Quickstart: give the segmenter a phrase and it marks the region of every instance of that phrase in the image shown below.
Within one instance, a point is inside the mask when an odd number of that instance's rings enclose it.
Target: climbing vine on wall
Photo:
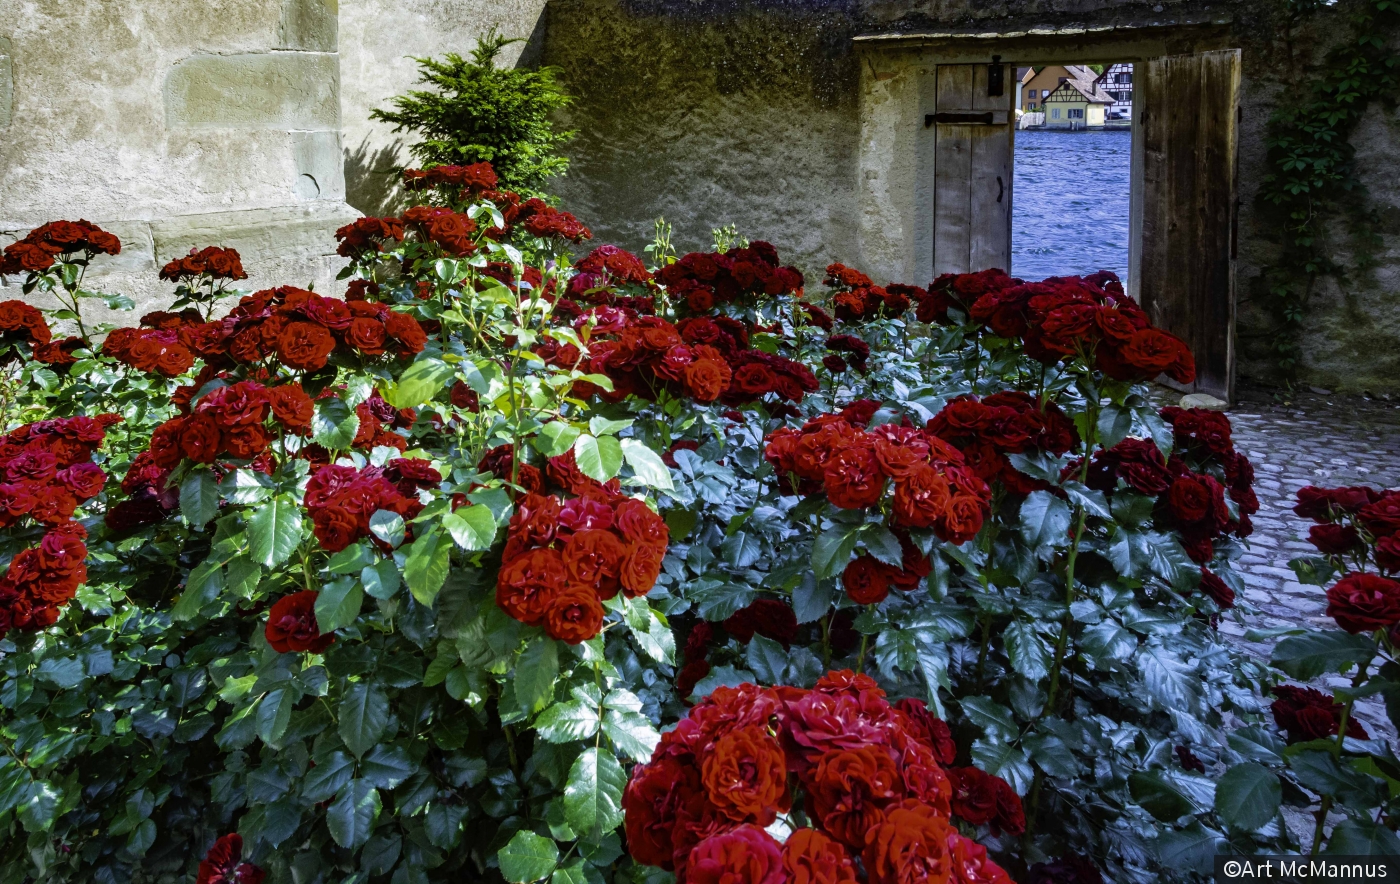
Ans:
[[[1330,51],[1312,81],[1297,91],[1301,100],[1281,107],[1271,117],[1267,141],[1267,173],[1264,177],[1260,198],[1281,210],[1274,214],[1281,229],[1282,253],[1265,277],[1278,320],[1271,343],[1276,362],[1289,374],[1297,367],[1298,340],[1312,287],[1320,276],[1344,274],[1346,268],[1330,254],[1322,224],[1343,195],[1359,189],[1349,137],[1373,98],[1391,101],[1400,86],[1400,56],[1385,45],[1400,19],[1400,0],[1354,0],[1348,38]],[[1318,0],[1287,0],[1290,14],[1296,19],[1331,4]]]

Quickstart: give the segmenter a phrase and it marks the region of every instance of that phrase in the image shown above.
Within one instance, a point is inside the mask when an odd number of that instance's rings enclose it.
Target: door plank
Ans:
[[[1002,96],[988,96],[989,67],[984,65],[940,65],[935,74],[937,112],[993,112],[1001,123],[970,125],[935,123],[934,239],[933,274],[974,272],[992,267],[1009,268],[1011,231],[1014,81],[1014,66],[1004,66],[1005,90]]]

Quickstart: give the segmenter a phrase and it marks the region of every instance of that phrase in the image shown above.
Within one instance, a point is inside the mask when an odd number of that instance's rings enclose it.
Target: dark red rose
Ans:
[[[949,768],[947,772],[953,787],[952,812],[961,819],[973,825],[989,824],[997,815],[997,801],[996,778],[974,767]]]
[[[886,483],[886,478],[882,471],[873,446],[866,444],[852,444],[839,451],[826,464],[823,477],[823,482],[828,498],[833,505],[845,509],[861,509],[873,506],[881,500]]]
[[[1319,551],[1326,555],[1343,555],[1357,550],[1361,544],[1360,534],[1355,527],[1336,524],[1323,524],[1310,527],[1308,539]]]
[[[1298,491],[1294,512],[1299,516],[1320,522],[1330,521],[1342,515],[1359,513],[1364,507],[1379,500],[1381,495],[1374,489],[1363,486],[1355,486],[1331,489],[1325,489],[1314,486],[1306,486]]]
[[[1235,606],[1235,592],[1219,576],[1204,568],[1201,572],[1201,580],[1200,587],[1202,592],[1213,600],[1222,609],[1229,609]]]
[[[513,618],[532,626],[542,625],[564,587],[566,570],[561,553],[552,549],[533,549],[512,560],[504,562],[498,574],[496,597],[498,605]]]
[[[949,837],[954,831],[947,821],[932,807],[910,800],[890,809],[881,823],[865,836],[863,858],[869,884],[939,884],[952,881],[952,858],[948,850]]]
[[[1303,742],[1335,736],[1340,726],[1343,705],[1335,701],[1332,696],[1311,688],[1284,685],[1271,688],[1276,699],[1271,703],[1271,710],[1278,726],[1286,732],[1290,743]],[[1353,718],[1348,718],[1346,737],[1365,740],[1370,738],[1361,723]]]
[[[939,763],[946,766],[952,764],[956,755],[957,748],[948,725],[929,711],[925,702],[914,698],[904,698],[892,705],[899,714],[905,730],[933,751]]]
[[[866,844],[866,833],[882,821],[884,807],[900,799],[901,778],[887,748],[878,744],[849,750],[833,750],[821,755],[806,785],[814,817],[828,834],[850,847],[858,848]]]
[[[765,830],[753,825],[747,824],[708,837],[692,848],[686,860],[684,878],[685,884],[785,884],[786,880],[780,846]]]
[[[947,480],[932,466],[922,464],[914,466],[905,476],[896,479],[893,504],[893,519],[899,525],[910,528],[930,528],[948,515],[953,498]]]
[[[851,600],[861,605],[881,603],[888,595],[893,569],[868,554],[863,553],[846,565],[842,575],[842,584]]]
[[[1400,492],[1384,492],[1377,500],[1362,507],[1359,513],[1359,520],[1376,536],[1383,536],[1400,534]]]
[[[683,829],[685,823],[700,819],[705,803],[704,792],[696,764],[682,762],[672,757],[662,756],[650,763],[635,767],[622,799],[628,850],[635,861],[669,870],[674,870],[673,858],[677,850],[691,845],[678,844],[675,839],[678,829]]]
[[[321,635],[317,623],[314,608],[318,593],[307,590],[281,597],[271,608],[265,630],[265,636],[269,645],[280,653],[305,651],[319,654],[335,640],[335,635]]]
[[[778,741],[762,727],[756,725],[727,731],[709,748],[702,759],[701,776],[709,802],[716,812],[734,822],[749,822],[764,826],[771,824],[779,812],[785,812],[792,802],[787,790],[786,758]]]
[[[265,876],[265,871],[249,862],[241,861],[243,845],[241,836],[232,832],[217,839],[199,865],[196,884],[261,884]]]
[[[724,620],[723,625],[726,631],[746,645],[756,633],[788,646],[795,639],[798,628],[795,612],[787,603],[776,599],[759,599]]]
[[[554,597],[546,613],[544,627],[549,637],[571,644],[578,644],[594,637],[601,631],[604,610],[596,592],[590,587],[567,583],[564,588]]]
[[[279,359],[288,367],[308,371],[315,371],[325,366],[329,355],[335,347],[335,340],[326,328],[318,324],[307,322],[289,322],[283,330],[277,340],[276,346]]]
[[[1327,591],[1328,605],[1326,612],[1345,630],[1354,634],[1386,629],[1400,621],[1400,582],[1373,574],[1349,573]]]

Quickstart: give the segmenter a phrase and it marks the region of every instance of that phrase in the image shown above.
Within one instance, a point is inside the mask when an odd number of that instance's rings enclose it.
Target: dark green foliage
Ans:
[[[374,110],[371,118],[394,124],[396,131],[411,131],[424,139],[411,147],[412,156],[423,167],[491,162],[503,187],[528,195],[537,193],[548,178],[565,173],[569,161],[556,152],[575,134],[571,131],[556,131],[550,115],[571,101],[559,83],[557,68],[515,69],[497,68],[496,59],[503,47],[519,41],[505,38],[493,30],[481,37],[469,60],[451,53],[442,60],[418,58],[421,82],[431,87],[392,99],[393,110]]]

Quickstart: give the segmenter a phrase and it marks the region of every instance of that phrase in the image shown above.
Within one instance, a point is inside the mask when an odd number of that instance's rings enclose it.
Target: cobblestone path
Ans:
[[[1289,559],[1317,552],[1306,540],[1310,522],[1293,514],[1297,489],[1309,484],[1330,487],[1364,484],[1379,487],[1400,487],[1400,402],[1307,392],[1282,403],[1269,392],[1246,388],[1230,413],[1236,447],[1246,453],[1256,468],[1256,490],[1260,503],[1247,553],[1238,564],[1247,586],[1244,597],[1259,612],[1244,626],[1222,619],[1221,631],[1236,638],[1242,645],[1266,659],[1273,645],[1244,642],[1245,629],[1303,624],[1333,629],[1332,620],[1325,615],[1326,600],[1321,587],[1301,585],[1287,565]],[[1382,732],[1391,730],[1378,704],[1367,704],[1361,711],[1364,724]],[[1333,676],[1331,686],[1349,684],[1348,680]]]

